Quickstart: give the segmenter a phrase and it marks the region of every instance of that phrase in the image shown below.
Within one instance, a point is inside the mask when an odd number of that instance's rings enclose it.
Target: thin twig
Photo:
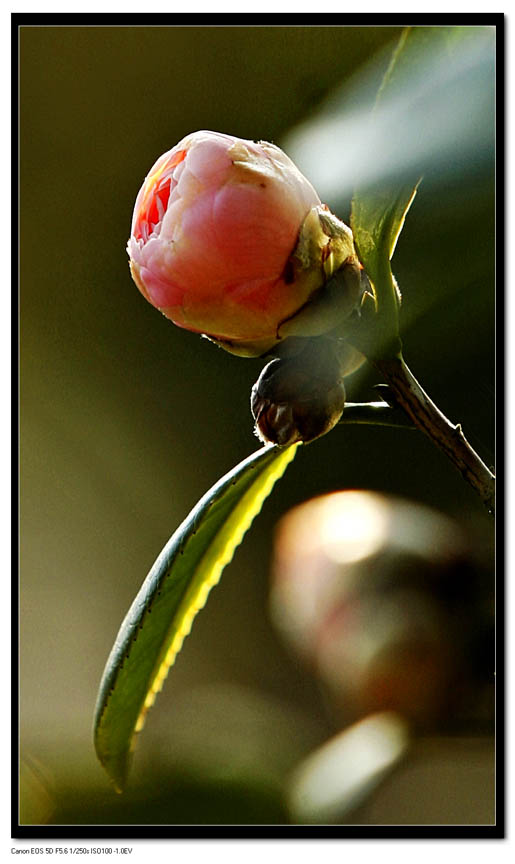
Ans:
[[[415,426],[421,430],[442,450],[458,469],[464,478],[480,496],[492,516],[495,511],[495,476],[481,459],[465,438],[460,424],[455,425],[451,423],[432,401],[412,374],[401,355],[393,356],[383,356],[370,359],[389,385],[395,397],[397,403],[406,413]]]
[[[413,429],[417,428],[404,411],[390,406],[383,402],[370,402],[368,403],[346,403],[342,416],[339,423],[383,425],[382,426]]]

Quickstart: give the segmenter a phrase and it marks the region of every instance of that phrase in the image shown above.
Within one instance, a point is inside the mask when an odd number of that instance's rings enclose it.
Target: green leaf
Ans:
[[[351,224],[359,257],[374,284],[378,281],[382,263],[391,260],[408,211],[416,194],[419,181],[394,187],[382,185],[374,189],[357,192],[352,203]]]
[[[378,92],[366,143],[370,154],[380,154],[385,165],[397,165],[400,179],[390,179],[356,189],[352,203],[351,224],[359,256],[376,289],[378,305],[392,298],[381,298],[381,276],[384,272],[385,263],[391,259],[408,210],[416,193],[423,167],[418,172],[411,167],[409,177],[403,172],[402,159],[409,161],[407,148],[418,145],[419,130],[416,125],[417,114],[414,108],[417,92],[413,93],[413,82],[417,80],[419,89],[418,98],[422,97],[427,76],[452,67],[452,63],[457,51],[468,42],[475,48],[477,33],[476,28],[456,27],[414,27],[405,28],[394,51]],[[385,116],[395,111],[396,122],[394,128],[385,126]],[[438,93],[438,80],[433,87]],[[452,75],[448,87],[452,90]]]
[[[420,179],[407,180],[403,177],[398,181],[384,181],[356,190],[352,200],[351,213],[351,225],[358,255],[374,286],[378,318],[381,322],[385,343],[393,343],[398,337],[398,307],[400,296],[389,265],[408,211],[414,199]],[[375,109],[399,87],[399,70],[404,75],[418,52],[413,53],[413,42],[417,40],[416,29],[407,28],[402,34],[378,93]],[[383,148],[400,146],[400,142],[391,141],[381,143]],[[371,116],[370,139],[374,140],[374,115]]]
[[[265,447],[244,460],[207,492],[171,538],[158,557],[125,617],[106,665],[100,686],[95,713],[94,734],[97,755],[119,792],[125,785],[136,734],[143,726],[146,714],[162,687],[167,674],[191,628],[194,617],[204,605],[210,590],[219,581],[221,574],[276,482],[294,457],[298,444],[287,448]]]

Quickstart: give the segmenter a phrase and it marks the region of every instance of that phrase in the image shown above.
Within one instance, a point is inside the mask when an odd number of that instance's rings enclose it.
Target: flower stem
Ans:
[[[460,424],[453,425],[432,401],[415,378],[400,353],[395,356],[383,354],[379,357],[369,357],[370,360],[390,387],[398,406],[402,408],[415,426],[422,431],[444,452],[483,501],[492,516],[495,511],[495,476],[481,459],[465,438]]]
[[[361,307],[361,314],[347,334],[348,341],[364,354],[381,375],[389,388],[390,397],[387,401],[393,410],[402,409],[414,426],[422,431],[443,451],[482,500],[492,516],[495,511],[495,476],[467,441],[459,424],[455,425],[450,422],[425,392],[404,361],[399,330],[399,298],[389,259],[391,251],[385,240],[380,247],[380,253],[372,259],[375,301],[370,300],[365,292]]]

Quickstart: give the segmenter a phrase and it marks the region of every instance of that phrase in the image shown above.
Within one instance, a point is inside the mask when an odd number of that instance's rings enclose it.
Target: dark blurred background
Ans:
[[[91,727],[96,694],[105,661],[127,608],[162,546],[199,498],[226,471],[256,449],[248,398],[263,363],[236,358],[170,323],[145,302],[130,279],[125,250],[136,193],[154,160],[189,132],[205,128],[282,144],[299,123],[312,120],[320,108],[331,109],[334,90],[352,83],[375,57],[371,82],[378,86],[401,31],[398,27],[160,26],[22,26],[20,30],[21,250],[20,330],[21,338],[21,823],[278,822],[286,820],[281,790],[285,776],[303,756],[338,730],[338,719],[318,683],[283,642],[268,616],[269,570],[274,522],[292,506],[322,492],[350,488],[383,491],[427,504],[457,519],[487,560],[491,550],[491,525],[480,502],[444,456],[418,433],[347,425],[300,451],[198,617],[139,740],[129,792],[117,798],[94,756]],[[469,173],[450,169],[443,184],[429,172],[410,213],[395,256],[394,269],[403,293],[403,336],[407,363],[444,412],[458,423],[488,465],[494,461],[494,177],[491,151]],[[458,807],[453,821],[484,821],[491,808],[491,750],[477,776],[479,798],[469,810]],[[423,821],[412,792],[416,777],[387,795],[390,819]],[[366,367],[348,380],[350,401],[375,400],[376,375]],[[350,197],[322,194],[340,218],[349,221]],[[472,719],[464,734],[490,743],[484,722]],[[471,789],[466,756],[462,764],[463,788]],[[377,802],[370,821],[388,819]],[[453,822],[452,800],[446,812]]]

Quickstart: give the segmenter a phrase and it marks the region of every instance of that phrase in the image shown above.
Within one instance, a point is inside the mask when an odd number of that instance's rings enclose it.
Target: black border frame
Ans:
[[[12,207],[12,243],[13,280],[12,299],[12,437],[13,443],[12,509],[17,518],[13,521],[12,648],[11,669],[12,691],[12,771],[11,838],[17,840],[126,840],[234,839],[391,840],[502,839],[506,838],[505,787],[505,570],[504,543],[505,489],[502,481],[505,465],[505,371],[504,364],[506,340],[505,323],[504,269],[505,183],[505,17],[504,13],[438,14],[285,14],[183,14],[59,13],[51,14],[11,13]],[[69,26],[96,27],[264,26],[268,27],[291,26],[432,26],[453,25],[490,26],[496,29],[496,123],[497,129],[496,196],[497,396],[496,406],[497,422],[496,443],[498,486],[496,605],[497,609],[496,638],[497,667],[496,722],[496,823],[492,825],[376,825],[66,825],[20,825],[18,817],[19,786],[18,709],[19,678],[18,655],[19,634],[18,587],[19,486],[18,482],[19,406],[18,386],[19,354],[18,241],[19,123],[19,31],[21,27],[50,27]]]

